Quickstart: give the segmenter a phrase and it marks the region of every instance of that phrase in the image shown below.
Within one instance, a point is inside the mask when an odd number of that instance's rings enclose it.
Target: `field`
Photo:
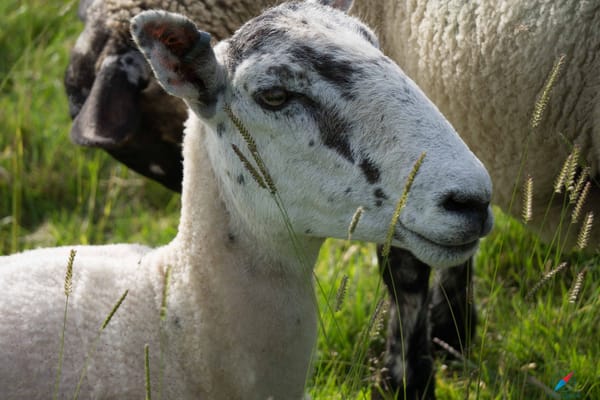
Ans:
[[[0,6],[0,255],[41,246],[135,242],[151,245],[165,244],[176,234],[180,197],[124,168],[103,152],[77,147],[68,140],[70,121],[62,81],[70,49],[83,25],[76,18],[77,2],[5,0]],[[441,399],[532,399],[563,398],[600,399],[600,268],[600,257],[558,250],[544,246],[517,221],[504,216],[496,209],[497,221],[493,234],[484,240],[476,261],[475,295],[480,321],[475,342],[463,359],[436,362],[437,396]],[[377,303],[385,294],[379,278],[373,245],[331,240],[323,246],[316,271],[323,324],[315,357],[315,371],[307,386],[313,399],[368,399],[371,384],[376,377],[385,335],[380,318],[373,318]],[[552,391],[559,379],[572,370],[574,379],[559,394]],[[556,274],[548,273],[563,261],[569,264]],[[343,299],[338,293],[342,280],[347,282]]]

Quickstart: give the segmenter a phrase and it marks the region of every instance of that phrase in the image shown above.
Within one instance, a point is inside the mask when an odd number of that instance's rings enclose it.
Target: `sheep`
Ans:
[[[73,124],[70,136],[76,144],[103,148],[126,165],[176,191],[181,191],[181,155],[180,146],[186,112],[184,103],[164,92],[152,75],[147,64],[129,37],[128,18],[143,8],[159,8],[186,13],[218,39],[227,37],[239,23],[256,13],[269,2],[260,1],[245,3],[240,0],[234,1],[223,7],[211,7],[203,1],[185,2],[98,0],[80,2],[79,15],[87,24],[72,51],[71,60],[65,75],[65,82]],[[400,333],[396,321],[391,322],[386,360],[404,360],[406,352],[410,353],[409,359],[420,360],[418,368],[410,365],[386,369],[397,371],[397,378],[386,378],[388,390],[398,390],[404,393],[434,391],[431,382],[426,386],[413,384],[413,370],[418,370],[423,382],[429,382],[433,369],[428,335],[439,338],[461,350],[474,334],[476,321],[474,305],[466,300],[472,274],[471,265],[463,264],[438,272],[431,297],[432,321],[429,329],[428,279],[414,280],[414,276],[429,275],[430,267],[416,261],[412,255],[399,249],[392,248],[388,270],[382,266],[382,274],[389,289],[393,304],[391,315],[401,308],[403,315],[414,315],[424,323],[418,326],[405,325]],[[397,295],[401,286],[406,293],[402,296]],[[401,298],[407,300],[404,304],[398,304]],[[395,282],[401,277],[402,283]]]
[[[365,211],[353,234],[356,239],[385,243],[389,222],[416,159],[421,161],[404,209],[392,231],[392,244],[407,250],[421,262],[439,268],[465,263],[477,249],[479,239],[491,230],[491,182],[487,171],[437,109],[408,77],[378,49],[376,36],[358,20],[316,1],[287,3],[270,9],[243,25],[231,38],[210,46],[210,36],[185,17],[163,11],[144,11],[130,22],[133,37],[161,85],[171,94],[182,98],[190,109],[184,135],[181,221],[172,243],[154,250],[138,245],[80,246],[77,250],[69,292],[71,297],[59,398],[70,394],[78,380],[80,365],[91,345],[99,349],[90,359],[80,397],[133,399],[144,393],[144,344],[149,344],[151,382],[161,382],[163,398],[258,399],[301,398],[316,335],[316,315],[311,269],[325,237],[345,237],[349,220],[360,205]],[[0,385],[7,398],[47,398],[54,384],[59,334],[63,299],[61,278],[69,248],[62,248],[36,250],[0,258],[0,310],[4,318],[0,327]],[[98,337],[97,324],[122,292],[129,293]]]
[[[260,1],[246,3],[240,0],[234,1],[222,7],[212,7],[204,1],[165,2],[158,0],[141,2],[118,0],[81,1],[79,15],[86,23],[84,30],[74,47],[65,77],[65,81],[73,123],[71,138],[80,145],[102,147],[117,159],[135,170],[160,182],[167,187],[177,191],[181,191],[181,153],[179,148],[186,113],[184,103],[164,92],[153,77],[145,61],[129,37],[128,18],[143,8],[163,8],[170,11],[183,12],[192,17],[218,39],[226,37],[242,21],[258,13],[260,8],[270,2]],[[476,315],[473,303],[467,300],[472,274],[470,262],[437,272],[430,301],[428,279],[430,267],[420,262],[409,252],[393,248],[386,267],[382,264],[381,272],[392,299],[390,314],[412,315],[420,324],[405,324],[400,328],[399,322],[392,317],[386,355],[386,371],[396,371],[393,376],[383,376],[386,390],[406,393],[408,397],[420,397],[420,393],[433,393],[432,375],[433,371],[429,336],[440,338],[461,351],[475,334]],[[429,316],[429,305],[431,305],[431,322]]]
[[[564,221],[563,196],[554,194],[554,180],[575,143],[582,154],[581,165],[590,164],[591,187],[582,216],[591,211],[597,216],[600,206],[600,187],[598,180],[600,155],[597,123],[598,105],[596,90],[599,59],[593,56],[599,46],[600,13],[596,2],[581,2],[537,0],[493,2],[467,2],[456,0],[438,2],[386,0],[378,2],[356,0],[349,11],[374,26],[380,37],[382,49],[404,69],[436,104],[491,172],[495,188],[494,202],[515,216],[520,216],[520,205],[523,201],[522,180],[529,174],[534,183],[531,221],[527,223],[550,243],[556,238],[570,246],[577,230]],[[472,284],[468,281],[455,288],[456,276],[471,276],[470,265],[461,265],[453,270],[444,270],[438,284],[445,286],[456,304],[466,304],[466,289]],[[563,60],[560,73],[536,128],[530,128],[534,106],[552,68],[559,60]],[[437,303],[441,292],[436,288],[433,293],[432,335],[447,336],[447,325],[452,328],[452,319],[444,318],[446,302]],[[165,183],[165,178],[150,171],[149,165],[168,162],[165,156],[150,158],[132,150],[125,162],[140,172]],[[391,284],[396,273],[406,277],[416,267],[412,256],[400,250],[392,250],[396,253],[385,280]],[[160,115],[146,115],[154,126],[165,126],[161,137],[176,142],[180,130],[172,126],[166,127]],[[600,243],[600,227],[596,223],[589,234],[588,249],[596,252]],[[465,332],[445,340],[457,348],[470,334]],[[471,321],[475,315],[472,305],[454,312]],[[119,138],[109,126],[98,124],[98,134]],[[74,138],[80,137],[90,128],[76,123],[73,130]],[[239,0],[236,9],[242,16],[252,11]],[[93,14],[96,20],[111,19],[111,13]],[[194,18],[202,18],[206,15],[190,9],[186,12]],[[136,143],[121,141],[119,145],[124,150]],[[165,184],[177,190],[178,179]],[[391,334],[388,347],[394,347],[393,341],[399,339]],[[71,75],[78,71],[77,63],[72,63]],[[570,229],[572,239],[565,241],[566,232]],[[165,94],[155,93],[156,98],[165,99]],[[77,92],[77,86],[72,86],[69,92]],[[75,46],[74,55],[82,52]],[[175,104],[174,111],[183,108]],[[88,21],[86,29],[95,22]],[[140,166],[131,165],[135,159]]]
[[[65,74],[65,86],[68,98],[70,114],[74,120],[70,138],[79,145],[103,148],[114,157],[139,173],[153,178],[172,190],[181,191],[182,173],[181,147],[183,123],[187,117],[186,107],[180,99],[167,95],[154,78],[146,62],[131,39],[129,31],[129,19],[144,9],[161,9],[193,16],[194,21],[218,40],[227,38],[245,21],[258,15],[262,9],[274,1],[257,1],[237,0],[217,6],[207,1],[184,0],[178,1],[150,0],[81,0],[78,15],[86,23],[85,28],[73,48],[70,62]]]

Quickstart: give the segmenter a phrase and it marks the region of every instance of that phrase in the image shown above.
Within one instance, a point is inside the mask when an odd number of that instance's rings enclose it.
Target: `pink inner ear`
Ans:
[[[197,37],[197,32],[185,26],[162,23],[148,23],[144,29],[145,34],[157,41],[161,42],[170,52],[177,56],[183,56],[192,48]]]

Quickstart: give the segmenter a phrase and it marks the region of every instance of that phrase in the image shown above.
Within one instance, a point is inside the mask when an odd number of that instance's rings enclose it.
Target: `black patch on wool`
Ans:
[[[368,183],[373,184],[380,182],[380,170],[378,166],[371,160],[367,157],[364,157],[359,165],[359,166],[363,172]]]

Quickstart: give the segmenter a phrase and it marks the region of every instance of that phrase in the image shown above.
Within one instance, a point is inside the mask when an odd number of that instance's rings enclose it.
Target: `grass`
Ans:
[[[101,152],[74,146],[68,139],[70,123],[62,82],[69,51],[82,27],[75,17],[77,3],[58,1],[8,0],[0,3],[0,173],[0,255],[34,247],[89,243],[138,242],[151,245],[165,244],[175,235],[179,211],[179,197],[128,170]],[[598,266],[600,259],[575,253],[557,256],[519,223],[496,210],[497,222],[494,232],[484,241],[476,263],[475,298],[479,308],[480,325],[475,343],[463,360],[449,362],[437,361],[437,394],[439,399],[552,399],[548,392],[568,371],[574,371],[574,382],[569,389],[571,398],[600,399],[600,341],[596,338],[600,327],[600,275]],[[323,247],[316,267],[324,330],[320,333],[314,371],[308,389],[314,399],[367,399],[370,386],[380,366],[385,334],[380,317],[372,317],[385,293],[379,278],[374,246],[330,239]],[[531,295],[533,288],[563,260],[569,265],[547,280]],[[572,287],[581,270],[585,270],[580,291],[572,303]],[[343,281],[345,295],[338,293]]]

